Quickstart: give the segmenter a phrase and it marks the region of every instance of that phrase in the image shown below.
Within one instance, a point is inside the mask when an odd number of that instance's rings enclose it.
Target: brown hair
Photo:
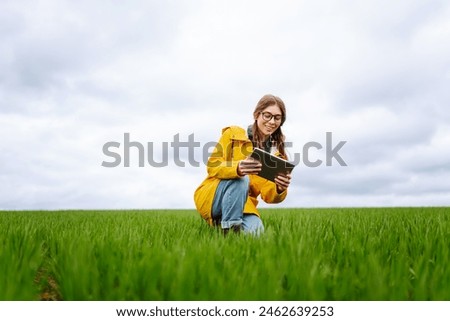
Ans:
[[[285,138],[282,132],[281,127],[286,119],[286,111],[284,102],[278,97],[270,94],[267,94],[262,97],[257,104],[253,113],[255,121],[252,127],[253,142],[254,146],[264,149],[264,136],[259,129],[257,125],[257,119],[261,112],[268,107],[275,105],[279,107],[282,113],[282,119],[280,125],[275,132],[271,134],[271,138],[275,143],[276,147],[282,156],[286,158],[285,147],[284,142]]]

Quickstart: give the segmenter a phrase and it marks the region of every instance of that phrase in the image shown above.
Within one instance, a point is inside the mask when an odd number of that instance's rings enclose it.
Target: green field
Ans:
[[[291,209],[261,210],[267,232],[258,238],[245,235],[230,235],[225,238],[218,231],[207,226],[196,212],[191,210],[107,211],[0,211],[0,300],[450,300],[450,208],[334,208],[330,209]]]

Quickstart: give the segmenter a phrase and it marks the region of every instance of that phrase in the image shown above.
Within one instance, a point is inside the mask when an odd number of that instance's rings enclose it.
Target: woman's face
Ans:
[[[264,134],[265,138],[266,138],[274,132],[279,128],[281,124],[282,114],[281,109],[276,105],[271,105],[263,110],[258,116],[256,120],[257,120],[257,125],[260,131]]]

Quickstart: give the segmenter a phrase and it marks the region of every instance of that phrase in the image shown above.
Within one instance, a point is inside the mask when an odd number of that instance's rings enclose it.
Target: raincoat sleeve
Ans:
[[[223,132],[223,133],[219,141],[216,145],[213,151],[208,160],[207,165],[207,172],[210,177],[215,177],[221,179],[232,179],[240,177],[237,172],[238,165],[240,160],[233,160],[233,142],[231,138],[231,131],[228,129]]]
[[[287,189],[280,193],[277,192],[276,184],[272,182],[268,181],[262,186],[261,190],[261,194],[260,194],[263,201],[267,203],[279,203],[283,201],[286,198],[287,194]]]

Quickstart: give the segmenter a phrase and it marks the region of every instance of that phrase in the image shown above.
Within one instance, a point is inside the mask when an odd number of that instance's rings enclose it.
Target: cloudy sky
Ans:
[[[270,92],[284,99],[288,118],[283,128],[288,141],[292,143],[289,154],[300,156],[287,200],[280,207],[360,206],[437,206],[450,204],[450,3],[446,1],[383,0],[255,1],[43,1],[0,1],[0,209],[194,208],[193,193],[206,174],[203,158],[208,146],[219,138],[222,128],[229,125],[246,126],[252,122],[252,111],[262,95]],[[332,133],[331,148],[345,140],[339,154],[348,166],[341,166],[335,159],[326,167],[326,132]],[[145,165],[140,168],[138,147],[129,148],[129,168],[124,163],[126,136],[145,147]],[[322,144],[322,150],[310,149],[309,161],[324,160],[320,167],[305,166],[303,149],[310,141]],[[176,139],[187,142],[190,136],[200,145],[190,151],[184,147],[177,156],[170,144]],[[121,147],[108,149],[121,157],[121,163],[114,168],[101,165],[115,160],[102,149],[109,141]],[[167,158],[167,166],[157,167],[147,164],[148,154],[156,161]]]

